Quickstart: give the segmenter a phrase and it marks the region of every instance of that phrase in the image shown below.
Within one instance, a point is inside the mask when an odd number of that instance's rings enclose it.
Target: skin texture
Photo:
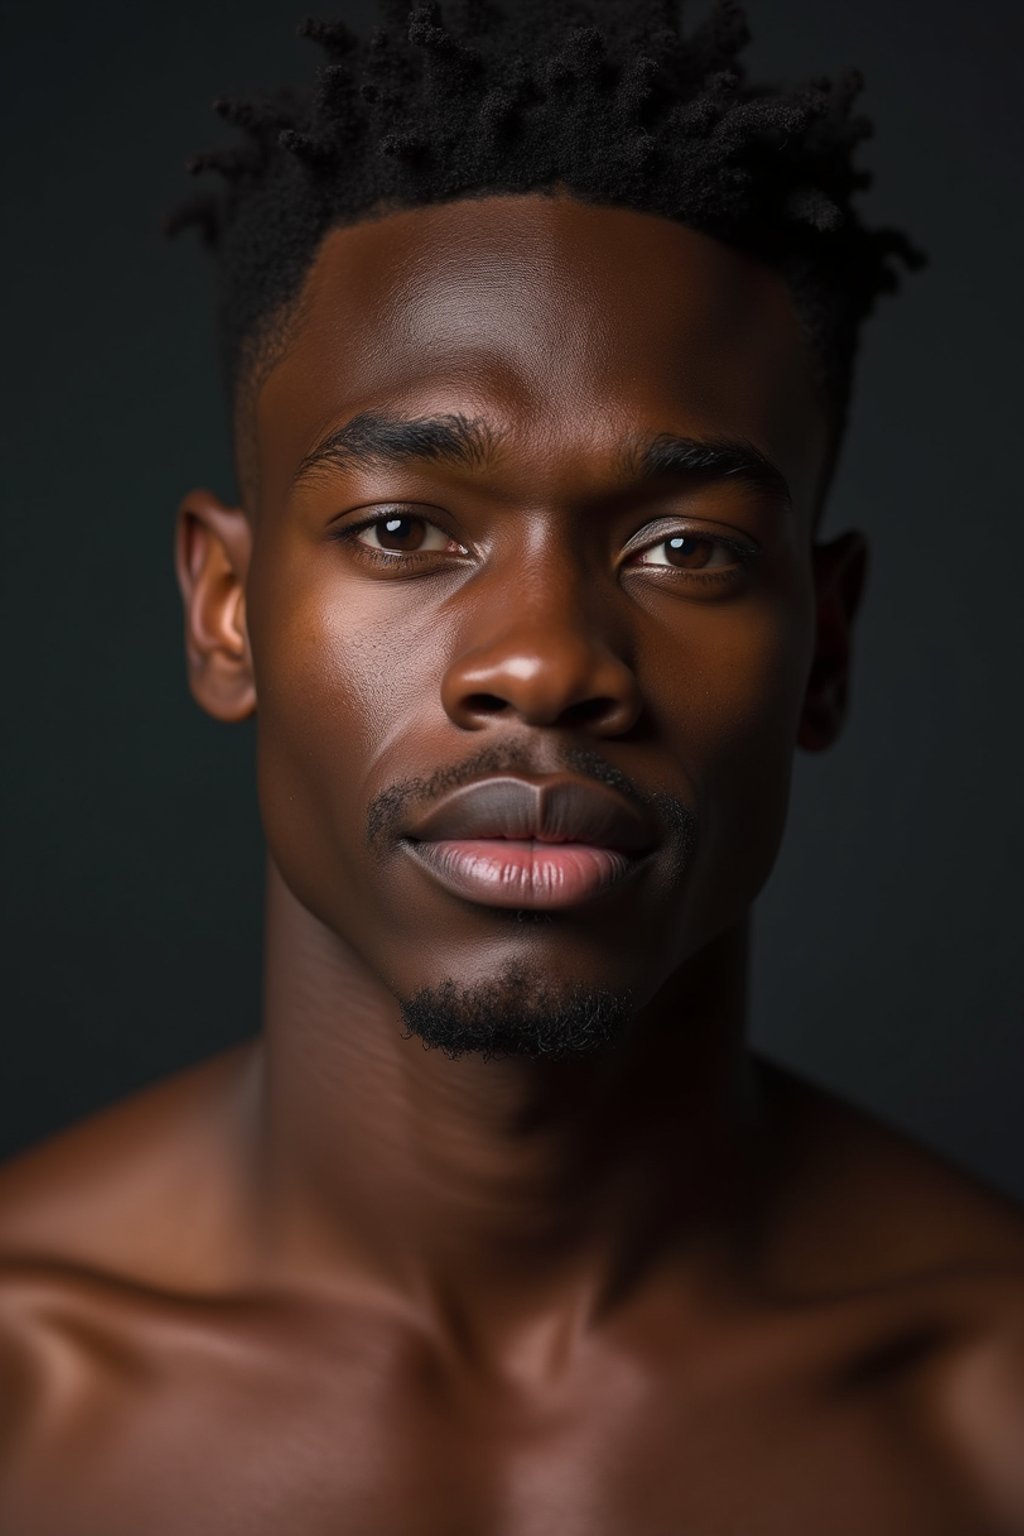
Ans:
[[[995,1536],[1024,1530],[1024,1220],[1005,1200],[841,1100],[752,1053],[745,1041],[750,908],[771,872],[784,827],[794,749],[826,750],[840,735],[868,551],[859,532],[818,544],[812,531],[828,427],[806,342],[778,277],[708,237],[657,217],[537,195],[466,200],[334,230],[319,249],[289,347],[261,386],[252,425],[256,473],[247,510],[197,488],[180,504],[175,546],[191,690],[202,709],[226,722],[257,713],[259,795],[268,848],[263,1019],[259,1036],[76,1127],[0,1170],[0,1528],[10,1536],[326,1532],[423,1536],[795,1536]],[[528,920],[439,890],[399,846],[402,827],[450,786],[495,771],[546,772],[609,773],[655,815],[663,839],[641,878],[584,906]],[[486,464],[323,465],[296,484],[297,470],[334,430],[366,411],[485,420],[498,447]],[[490,1018],[566,1021],[578,996],[605,1005],[613,1036],[603,1048],[557,1060],[428,1049],[405,1025],[430,1013],[464,1042]],[[622,440],[665,432],[748,441],[785,474],[792,507],[743,482],[675,473],[644,484],[621,473]],[[678,531],[753,542],[758,560],[716,585],[666,566],[663,539]],[[331,532],[398,503],[426,549],[419,563],[383,566]]]

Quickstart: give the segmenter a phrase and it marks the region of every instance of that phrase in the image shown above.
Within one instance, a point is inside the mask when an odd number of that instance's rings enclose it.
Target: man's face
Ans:
[[[442,999],[469,1033],[498,1007],[527,1035],[531,1015],[598,1006],[617,1029],[693,954],[743,918],[777,856],[817,626],[811,519],[828,433],[808,348],[783,281],[758,263],[668,219],[539,195],[470,200],[394,214],[329,233],[311,270],[293,342],[260,389],[255,422],[260,499],[244,592],[257,712],[259,794],[269,850],[291,891],[415,1017]],[[451,787],[493,773],[545,774],[567,769],[612,783],[654,815],[661,841],[638,874],[587,903],[538,915],[465,900],[436,885],[401,841],[404,828]],[[643,475],[642,449],[666,435],[751,446],[785,477],[792,503],[765,477],[666,468]],[[367,430],[311,464],[329,436],[355,418],[463,418],[475,425],[469,454],[410,455],[407,435]],[[399,521],[340,540],[342,530],[383,513]]]

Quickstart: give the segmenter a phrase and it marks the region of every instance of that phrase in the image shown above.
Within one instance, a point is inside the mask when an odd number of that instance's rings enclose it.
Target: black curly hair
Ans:
[[[874,131],[868,118],[850,113],[864,80],[854,68],[834,82],[820,76],[793,88],[748,83],[740,56],[751,36],[737,0],[715,0],[705,20],[683,37],[680,0],[509,0],[507,12],[490,0],[437,1],[378,0],[381,22],[364,38],[340,20],[307,19],[299,27],[327,56],[308,95],[283,87],[252,100],[218,99],[213,108],[245,133],[242,142],[198,154],[187,164],[192,172],[219,171],[224,185],[177,208],[164,223],[166,234],[197,224],[216,257],[223,370],[236,429],[244,384],[250,398],[287,335],[287,315],[327,229],[400,209],[477,195],[565,190],[585,201],[660,214],[705,232],[763,260],[785,278],[809,338],[832,419],[832,448],[822,483],[826,491],[845,428],[859,328],[880,294],[900,286],[893,258],[912,269],[927,258],[896,228],[866,229],[850,199],[874,178],[851,164],[854,147]]]

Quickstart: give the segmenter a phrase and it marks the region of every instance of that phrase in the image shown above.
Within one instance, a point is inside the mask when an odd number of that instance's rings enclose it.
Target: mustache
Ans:
[[[371,803],[368,815],[368,842],[373,850],[380,853],[392,845],[398,829],[406,819],[410,804],[427,808],[447,793],[486,776],[503,774],[546,775],[567,770],[608,786],[628,801],[651,814],[668,833],[687,859],[693,854],[698,840],[699,820],[696,811],[683,800],[663,790],[644,791],[593,748],[569,744],[543,754],[526,742],[488,745],[459,763],[446,765],[425,777],[410,777],[380,792]]]

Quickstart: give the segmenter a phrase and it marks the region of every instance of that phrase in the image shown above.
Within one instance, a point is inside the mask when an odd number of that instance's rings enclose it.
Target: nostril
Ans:
[[[574,706],[570,706],[566,713],[570,718],[585,723],[594,720],[600,720],[613,706],[613,701],[603,698],[594,697],[582,701]]]
[[[468,696],[466,700],[467,707],[474,712],[496,713],[507,707],[507,702],[497,696],[485,693],[476,693]]]

